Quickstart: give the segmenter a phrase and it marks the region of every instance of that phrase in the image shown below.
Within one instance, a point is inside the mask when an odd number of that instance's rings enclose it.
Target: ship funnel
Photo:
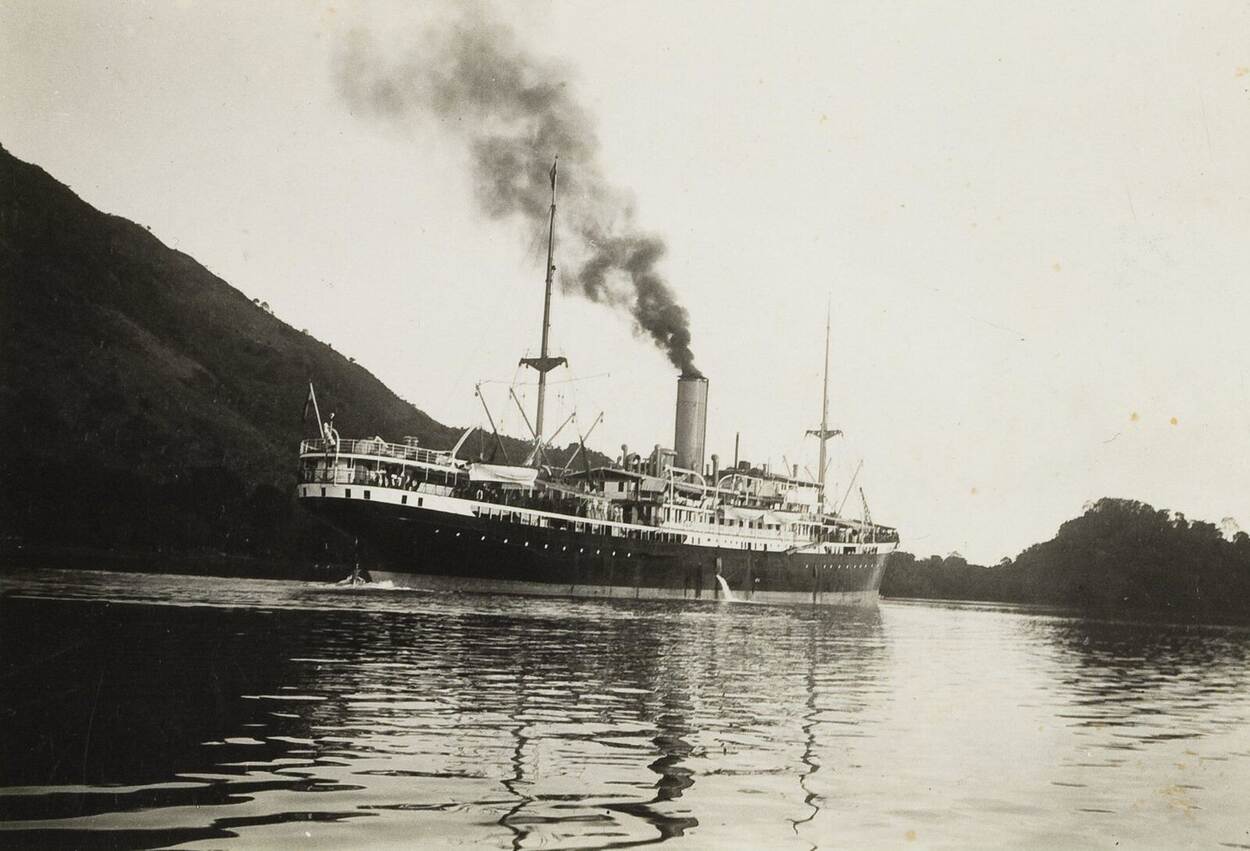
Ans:
[[[701,472],[704,466],[707,408],[708,380],[700,374],[683,374],[678,380],[677,393],[675,434],[676,466]]]

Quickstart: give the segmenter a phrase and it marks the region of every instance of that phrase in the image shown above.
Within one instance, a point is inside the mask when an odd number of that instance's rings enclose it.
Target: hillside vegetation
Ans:
[[[50,545],[136,551],[232,553],[282,559],[298,557],[301,542],[325,537],[292,499],[299,439],[316,435],[316,425],[302,421],[308,381],[314,379],[324,413],[333,410],[343,436],[419,437],[423,445],[450,448],[459,434],[398,397],[360,365],[273,316],[268,310],[131,221],[97,211],[38,167],[19,160],[0,147],[0,482],[0,544]],[[491,443],[477,436],[466,444],[470,452]],[[513,457],[523,455],[519,441],[509,441]]]
[[[1171,612],[1187,616],[1218,617],[1250,615],[1250,536],[1241,531],[1228,541],[1212,523],[1188,521],[1183,515],[1156,509],[1139,501],[1105,498],[1092,505],[1082,516],[1065,522],[1051,540],[1031,546],[1014,559],[994,567],[972,565],[958,557],[918,559],[906,552],[892,556],[881,591],[885,596],[934,598],[1052,604],[1090,609]]]

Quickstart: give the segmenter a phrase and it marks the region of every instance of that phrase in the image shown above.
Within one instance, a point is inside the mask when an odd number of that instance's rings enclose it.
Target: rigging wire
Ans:
[[[558,380],[548,380],[547,385],[550,386],[561,384],[571,384],[596,379],[611,377],[611,372],[604,372],[595,374],[583,376],[573,376]],[[483,385],[498,384],[508,384],[514,387],[537,387],[537,381],[509,381],[502,379],[485,379],[478,383]]]

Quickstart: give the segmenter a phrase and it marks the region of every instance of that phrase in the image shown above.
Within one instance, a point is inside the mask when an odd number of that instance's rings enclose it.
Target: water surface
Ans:
[[[999,607],[888,602],[868,611],[661,601],[638,602],[463,596],[292,583],[75,571],[44,571],[0,576],[0,846],[221,848],[229,846],[619,848],[656,844],[685,848],[1250,847],[1250,671],[1250,631],[1099,620]]]

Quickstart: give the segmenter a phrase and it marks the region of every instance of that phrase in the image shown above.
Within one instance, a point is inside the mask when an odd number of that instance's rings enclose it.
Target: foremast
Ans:
[[[823,386],[822,393],[822,411],[820,428],[816,430],[808,430],[806,434],[816,436],[819,441],[818,476],[819,510],[821,514],[825,513],[826,503],[827,443],[830,438],[843,434],[840,429],[830,429],[828,422],[829,350],[830,352],[830,310],[827,304]]]
[[[520,365],[534,368],[539,374],[538,391],[534,429],[535,447],[535,461],[541,463],[544,427],[544,416],[547,373],[556,367],[568,363],[565,357],[550,357],[549,350],[550,314],[553,278],[555,269],[554,260],[554,222],[556,211],[556,199],[558,160],[558,155],[554,161],[549,173],[551,188],[551,201],[549,219],[548,249],[545,278],[545,289],[540,351],[539,358],[521,358]]]

